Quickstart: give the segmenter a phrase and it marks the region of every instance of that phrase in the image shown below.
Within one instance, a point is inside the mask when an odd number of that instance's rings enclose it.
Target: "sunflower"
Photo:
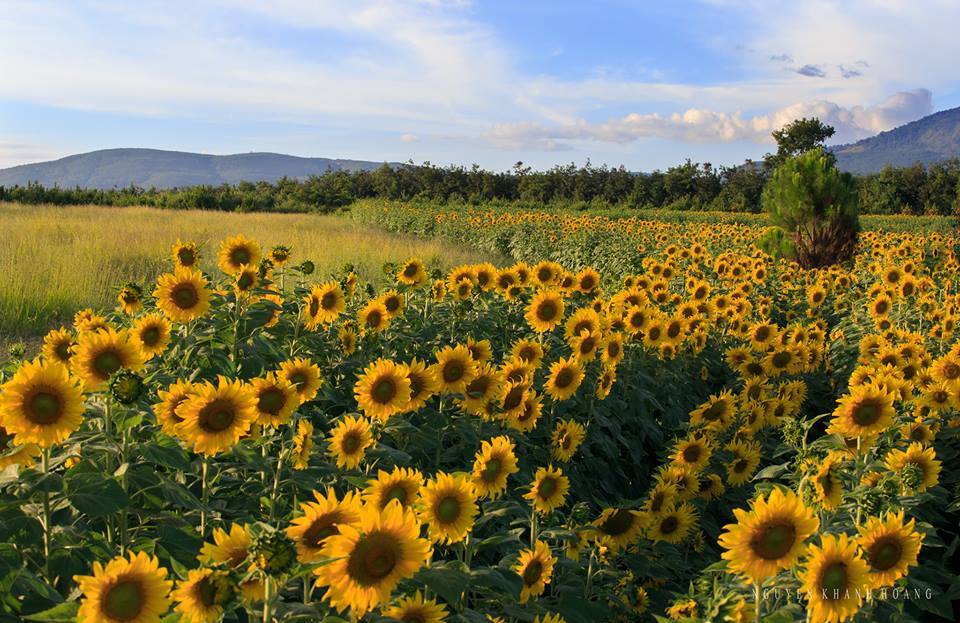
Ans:
[[[134,283],[129,283],[121,287],[117,296],[117,300],[121,310],[126,314],[132,316],[143,308],[143,292],[141,287]]]
[[[401,294],[393,290],[390,290],[377,297],[387,311],[388,315],[391,320],[402,314],[406,303],[405,297]]]
[[[42,448],[48,448],[65,440],[80,427],[83,421],[84,401],[81,386],[77,379],[71,375],[66,367],[54,361],[43,361],[36,359],[23,364],[0,388],[0,424],[10,434],[14,435],[19,445],[34,444]]]
[[[40,447],[33,443],[29,443],[22,445],[16,441],[16,436],[0,425],[0,472],[11,465],[20,465],[24,467],[29,467],[33,465],[36,459],[41,453]]]
[[[575,394],[584,378],[584,373],[580,364],[573,358],[562,358],[550,365],[549,373],[545,385],[545,392],[556,401],[565,401]]]
[[[544,348],[540,343],[529,339],[520,339],[511,346],[510,353],[511,359],[519,360],[535,368],[539,367],[542,361],[544,354]]]
[[[583,269],[574,277],[576,290],[582,293],[587,294],[595,290],[600,285],[600,274],[594,269],[589,267]]]
[[[45,335],[41,352],[42,357],[47,360],[58,362],[64,365],[68,365],[73,354],[73,349],[76,343],[75,337],[72,331],[63,327],[59,329],[50,331]]]
[[[508,382],[501,385],[501,392],[499,401],[503,417],[508,420],[515,419],[524,414],[527,404],[527,399],[532,391],[529,384],[524,381]]]
[[[842,458],[835,454],[831,453],[819,465],[812,479],[813,485],[820,505],[827,510],[834,510],[840,505],[843,495],[843,487],[839,475]]]
[[[889,451],[884,459],[887,468],[894,473],[902,473],[905,468],[911,467],[919,470],[919,480],[912,488],[919,492],[925,491],[939,482],[939,474],[941,470],[941,461],[937,460],[935,450],[931,447],[926,449],[920,442],[914,442],[904,451],[894,449]]]
[[[677,621],[683,620],[696,617],[698,612],[698,605],[696,601],[692,600],[682,600],[676,602],[667,608],[666,613],[670,619]]]
[[[231,524],[229,532],[221,528],[213,529],[213,542],[204,543],[198,556],[198,561],[205,565],[223,565],[232,570],[242,573],[254,568],[252,564],[244,568],[249,556],[252,542],[252,537],[250,529],[246,524]],[[260,601],[264,598],[265,587],[261,579],[251,579],[240,584],[241,595],[244,602],[248,604]]]
[[[329,442],[330,453],[335,457],[337,466],[342,468],[353,469],[358,467],[365,454],[367,448],[371,446],[373,442],[372,432],[368,420],[362,417],[345,416],[331,431]]]
[[[586,436],[586,429],[580,424],[572,420],[560,420],[557,424],[552,434],[551,441],[551,454],[554,459],[559,461],[566,462],[570,461],[573,457]]]
[[[414,596],[400,599],[397,604],[383,610],[383,615],[388,618],[395,619],[404,623],[444,623],[447,619],[447,610],[445,606],[437,603],[436,598],[425,599],[418,590]]]
[[[734,440],[725,447],[733,456],[726,466],[728,485],[738,485],[746,483],[754,474],[760,462],[761,456],[761,450],[758,443],[741,440]]]
[[[601,355],[601,359],[606,366],[616,366],[622,359],[624,355],[624,342],[623,335],[618,332],[612,332],[607,334],[602,343],[600,349]]]
[[[642,531],[647,527],[649,519],[647,515],[637,510],[621,508],[606,508],[593,523],[596,538],[603,544],[615,552],[627,547],[636,541]]]
[[[313,399],[316,395],[323,382],[320,368],[304,357],[282,362],[277,373],[278,379],[285,381],[295,386],[301,403],[305,403]]]
[[[210,309],[210,292],[207,287],[208,281],[198,270],[178,267],[173,273],[167,273],[158,277],[157,284],[153,294],[157,301],[157,305],[170,321],[183,322],[189,322],[204,315]]]
[[[562,266],[554,262],[543,260],[534,265],[531,270],[531,276],[535,283],[542,287],[548,287],[554,284],[563,270]]]
[[[73,319],[74,326],[78,333],[87,332],[85,331],[94,332],[109,328],[109,325],[103,316],[95,314],[92,309],[88,308],[76,312]]]
[[[261,256],[261,251],[258,244],[242,235],[238,235],[221,242],[218,254],[218,265],[223,272],[232,275],[238,273],[244,265],[254,266],[258,264]]]
[[[814,623],[839,623],[852,617],[859,611],[868,587],[868,567],[857,550],[857,542],[844,534],[837,535],[829,534],[822,536],[820,546],[812,544],[808,547],[807,559],[804,568],[798,573],[803,589],[808,598],[808,606],[809,620]]]
[[[354,394],[359,407],[368,417],[372,417],[384,422],[397,413],[401,412],[412,400],[412,385],[408,367],[380,358],[367,367],[354,385]],[[426,375],[418,377],[423,383],[427,381]],[[418,388],[423,393],[425,385]]]
[[[450,544],[462,541],[471,529],[479,509],[476,502],[477,496],[471,481],[461,476],[454,476],[441,472],[421,488],[419,502],[421,520],[428,525],[430,537],[433,541]]]
[[[718,395],[713,395],[704,403],[690,413],[690,421],[693,426],[705,426],[711,429],[723,429],[729,424],[733,417],[735,409],[731,390],[726,390]]]
[[[478,365],[471,357],[469,349],[464,345],[446,346],[436,353],[437,362],[433,367],[435,377],[440,386],[441,392],[446,393],[464,393],[468,384],[476,377],[478,370]]]
[[[313,445],[313,434],[314,428],[311,422],[305,419],[300,419],[297,424],[297,431],[293,438],[292,461],[292,467],[296,470],[305,470],[309,465],[309,460]]]
[[[440,385],[434,376],[433,369],[415,357],[404,368],[407,374],[407,378],[410,382],[410,398],[400,411],[404,413],[412,413],[420,410],[434,394],[440,391]]]
[[[244,265],[237,270],[233,277],[233,286],[235,291],[238,296],[251,293],[257,286],[260,280],[260,276],[257,265]]]
[[[383,511],[367,504],[362,508],[360,523],[354,525],[340,525],[340,533],[329,537],[322,548],[321,557],[332,561],[316,569],[316,585],[329,587],[323,598],[340,612],[348,608],[359,619],[372,609],[388,601],[392,592],[402,580],[413,576],[431,556],[430,542],[420,537],[420,526],[413,512],[397,503],[390,503]]]
[[[527,308],[525,317],[531,328],[538,333],[542,333],[553,330],[563,319],[565,306],[562,296],[554,290],[540,290],[531,300]]]
[[[722,478],[717,474],[700,475],[699,482],[699,490],[698,495],[703,499],[707,501],[718,498],[725,490],[725,486]]]
[[[697,435],[692,435],[677,444],[672,457],[673,461],[684,467],[692,470],[697,473],[706,467],[712,453],[712,446],[708,439]]]
[[[595,396],[600,400],[605,400],[610,393],[613,385],[616,379],[616,368],[608,365],[603,365],[601,374],[598,379],[595,392]]]
[[[671,464],[662,470],[658,478],[663,482],[674,484],[678,498],[685,501],[695,498],[699,492],[699,479],[693,471],[686,467],[675,464]]]
[[[694,507],[685,502],[679,505],[671,505],[652,518],[648,526],[648,537],[655,542],[663,541],[674,544],[682,542],[688,535],[695,525],[697,520]]]
[[[323,284],[314,286],[304,300],[305,327],[309,330],[316,330],[321,324],[328,325],[336,320],[346,309],[345,297],[338,283],[330,281]]]
[[[536,367],[524,359],[516,357],[513,357],[502,364],[500,368],[500,375],[506,382],[515,383],[528,383],[532,382]]]
[[[171,333],[171,325],[169,321],[159,314],[148,314],[136,320],[130,330],[132,340],[139,348],[146,361],[163,353],[170,341]]]
[[[458,402],[466,412],[479,415],[483,414],[488,403],[499,395],[502,382],[502,375],[492,364],[480,364],[477,369],[477,375],[467,384],[464,394],[464,399]]]
[[[85,391],[95,391],[104,388],[112,375],[122,369],[137,370],[143,367],[143,355],[126,330],[119,332],[111,329],[101,331],[80,333],[74,355],[71,359],[71,369],[82,380]]]
[[[508,477],[518,471],[514,445],[507,436],[498,436],[481,443],[481,449],[476,455],[473,465],[472,479],[475,490],[478,496],[496,499],[506,490]]]
[[[791,490],[774,488],[767,497],[760,497],[752,502],[750,511],[733,509],[737,522],[724,526],[724,531],[718,539],[718,544],[726,550],[722,554],[732,572],[743,574],[753,582],[760,582],[776,574],[779,570],[791,567],[803,551],[805,540],[818,531],[820,523],[814,511],[804,505],[801,499]]]
[[[357,339],[357,332],[352,326],[344,325],[338,331],[338,338],[343,355],[351,355],[356,351]]]
[[[915,519],[904,524],[904,514],[902,510],[895,513],[890,512],[884,517],[870,517],[864,525],[859,527],[859,544],[863,552],[868,567],[870,584],[874,588],[889,587],[906,574],[909,567],[916,566],[924,535],[915,531]]]
[[[250,384],[255,398],[258,418],[257,423],[266,426],[276,427],[286,422],[290,419],[300,403],[300,398],[296,388],[292,383],[277,377],[276,373],[270,372],[263,378],[253,379]]]
[[[400,269],[396,276],[397,282],[409,286],[418,287],[426,282],[427,276],[426,267],[422,261],[416,258],[412,258],[405,263]]]
[[[504,414],[505,423],[511,429],[523,432],[529,432],[535,428],[542,414],[542,400],[538,393],[532,390],[524,393],[521,406],[509,414]]]
[[[194,390],[194,384],[183,380],[178,380],[166,389],[156,392],[161,401],[152,407],[157,420],[161,427],[162,431],[168,435],[173,436],[178,436],[177,425],[184,420],[176,413],[176,409],[186,400],[190,397]]]
[[[356,492],[348,492],[341,501],[332,488],[328,488],[325,494],[314,491],[315,502],[305,502],[300,504],[302,515],[294,519],[284,532],[292,540],[296,547],[299,561],[304,564],[321,561],[321,550],[327,538],[340,532],[340,525],[357,525],[360,521],[362,509],[359,496]]]
[[[374,299],[367,302],[365,306],[358,312],[357,321],[361,328],[362,332],[366,333],[367,331],[378,332],[386,329],[390,322],[390,318],[389,313],[382,301]]]
[[[92,577],[78,575],[73,578],[83,595],[77,615],[78,623],[158,623],[169,608],[171,601],[168,597],[173,584],[167,577],[167,571],[159,566],[159,559],[144,552],[130,553],[128,557],[116,557],[104,566],[94,561]]]
[[[396,499],[403,507],[411,507],[417,500],[424,482],[423,475],[417,470],[412,468],[394,467],[390,473],[383,470],[378,470],[377,478],[369,480],[366,488],[363,493],[364,502],[382,510],[392,501]]]
[[[171,595],[176,604],[173,610],[179,614],[179,620],[185,623],[215,623],[221,620],[224,613],[224,607],[230,600],[233,590],[229,577],[225,572],[207,568],[201,568],[188,571],[187,579],[178,581],[177,587]]]
[[[649,492],[645,503],[643,507],[643,511],[651,515],[657,515],[673,505],[678,496],[678,490],[676,485],[672,482],[659,480]]]
[[[569,478],[563,475],[562,469],[551,467],[541,467],[537,471],[529,492],[523,496],[533,503],[535,510],[546,515],[564,504],[569,490]]]
[[[171,256],[175,267],[193,268],[199,264],[201,254],[196,244],[192,242],[184,242],[178,239],[171,249]]]
[[[584,329],[579,335],[568,340],[568,344],[574,357],[581,363],[585,363],[593,360],[602,345],[602,337],[599,331],[588,332]]]
[[[533,548],[522,550],[513,569],[521,578],[522,582],[520,597],[520,602],[525,603],[532,597],[537,597],[543,593],[547,585],[551,581],[554,564],[558,561],[551,553],[549,546],[538,539],[534,544]]]
[[[194,386],[189,397],[176,407],[176,415],[183,420],[175,426],[178,436],[192,444],[194,451],[211,456],[230,448],[240,440],[248,431],[257,418],[257,399],[249,386],[238,380],[233,381],[219,375],[217,385],[206,382]]]
[[[883,432],[891,425],[896,412],[893,406],[894,396],[879,384],[869,383],[852,388],[849,394],[840,399],[838,405],[833,414],[831,429],[849,438],[862,437],[868,437]]]

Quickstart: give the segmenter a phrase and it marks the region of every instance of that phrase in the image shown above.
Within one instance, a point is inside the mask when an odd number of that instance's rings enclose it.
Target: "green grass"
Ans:
[[[462,263],[498,259],[439,240],[424,240],[413,236],[393,234],[357,222],[347,216],[296,214],[247,214],[193,211],[172,211],[141,207],[57,206],[31,206],[0,202],[0,347],[5,349],[9,343],[22,339],[32,342],[49,328],[69,323],[75,311],[85,307],[108,309],[115,307],[116,287],[130,281],[142,283],[151,291],[154,278],[170,266],[170,246],[179,238],[201,244],[204,270],[214,270],[219,240],[240,233],[258,240],[265,251],[278,243],[292,247],[294,263],[308,259],[316,263],[316,280],[350,262],[361,277],[375,282],[385,280],[381,267],[387,261],[400,262],[417,255],[431,266],[446,268]]]

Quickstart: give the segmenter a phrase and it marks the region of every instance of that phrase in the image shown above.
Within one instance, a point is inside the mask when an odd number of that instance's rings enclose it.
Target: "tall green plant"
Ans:
[[[787,160],[775,170],[763,193],[762,202],[774,225],[780,228],[791,241],[797,262],[807,268],[821,267],[846,261],[854,254],[859,228],[859,200],[852,175],[837,170],[832,156],[819,147]]]

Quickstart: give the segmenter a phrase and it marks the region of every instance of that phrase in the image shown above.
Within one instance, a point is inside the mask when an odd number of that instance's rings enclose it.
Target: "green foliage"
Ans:
[[[855,249],[856,237],[859,230],[859,200],[852,176],[837,169],[831,156],[819,147],[787,160],[775,170],[763,193],[763,204],[773,224],[783,230],[784,237],[789,236],[794,247],[797,261],[805,267],[825,266],[850,259]]]
[[[774,131],[772,135],[778,146],[778,153],[766,157],[767,165],[771,168],[775,168],[789,159],[811,150],[823,147],[825,141],[835,134],[835,129],[831,126],[823,124],[820,120],[814,117],[797,119],[778,130]]]
[[[758,246],[774,258],[796,259],[796,249],[792,241],[783,229],[776,227],[770,227],[758,243]]]

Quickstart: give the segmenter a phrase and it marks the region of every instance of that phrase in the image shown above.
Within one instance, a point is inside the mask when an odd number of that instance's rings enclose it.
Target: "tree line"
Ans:
[[[779,149],[762,160],[733,167],[715,167],[708,163],[685,162],[662,171],[635,174],[621,167],[567,164],[536,172],[519,161],[510,171],[494,172],[479,167],[420,165],[384,166],[372,171],[335,171],[301,180],[286,177],[277,181],[168,189],[141,188],[97,189],[46,187],[34,183],[24,186],[0,187],[0,200],[52,204],[145,205],[170,209],[277,212],[331,211],[363,198],[443,203],[512,204],[539,208],[557,206],[585,209],[605,207],[740,212],[761,212],[761,196],[775,169],[790,157],[822,145],[834,130],[815,119],[800,119],[773,134]],[[955,159],[927,166],[888,167],[875,174],[857,176],[854,181],[863,213],[952,215],[960,213],[960,160]]]

